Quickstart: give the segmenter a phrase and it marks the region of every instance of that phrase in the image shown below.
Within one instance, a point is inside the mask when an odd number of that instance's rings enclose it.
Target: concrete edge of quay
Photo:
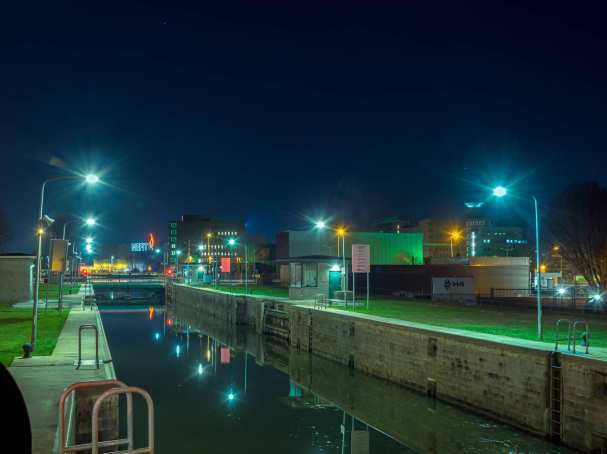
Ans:
[[[281,338],[293,348],[302,349],[368,374],[425,393],[430,396],[585,452],[600,452],[607,449],[607,356],[605,349],[591,349],[591,355],[574,355],[563,351],[555,353],[551,344],[396,320],[332,309],[314,309],[311,304],[268,297],[251,297],[173,283],[167,294],[174,303],[192,306],[198,313],[225,323],[255,326],[257,332]]]
[[[29,359],[15,358],[9,370],[20,389],[26,402],[32,431],[32,454],[58,452],[60,440],[59,427],[59,399],[66,387],[77,382],[115,379],[116,375],[108,342],[98,308],[94,306],[85,309],[81,308],[80,301],[84,294],[81,289],[81,294],[73,295],[74,302],[67,308],[70,311],[52,354],[47,356],[35,356]],[[84,324],[94,324],[99,330],[99,358],[102,363],[98,369],[88,365],[76,369],[75,364],[78,354],[78,327]],[[80,411],[76,412],[75,407],[90,403],[91,396],[86,396],[69,398],[66,403],[66,425],[68,438],[78,425],[74,418]],[[82,359],[90,359],[95,357],[94,343],[89,333],[84,331],[82,337]],[[88,411],[84,415],[91,415]]]

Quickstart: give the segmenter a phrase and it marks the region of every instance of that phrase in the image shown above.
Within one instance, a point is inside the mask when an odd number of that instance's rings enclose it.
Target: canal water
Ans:
[[[131,311],[114,306],[101,312],[118,378],[130,385],[142,387],[150,393],[154,401],[156,414],[155,434],[157,453],[203,454],[228,453],[270,454],[275,453],[393,454],[408,453],[564,453],[568,451],[539,438],[447,405],[401,387],[393,385],[309,354],[295,351],[282,344],[244,329],[233,327],[195,315],[189,318],[170,309]],[[137,421],[136,438],[138,445],[144,445],[146,428]],[[141,416],[145,409],[142,404],[135,407]]]

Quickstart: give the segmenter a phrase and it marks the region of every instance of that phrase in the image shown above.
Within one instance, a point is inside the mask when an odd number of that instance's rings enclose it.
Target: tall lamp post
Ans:
[[[535,231],[536,255],[536,288],[537,310],[537,333],[538,339],[543,339],[542,322],[541,291],[541,277],[540,254],[539,220],[539,215],[538,202],[536,197],[533,194],[531,197],[533,201],[534,205]],[[499,198],[504,197],[508,192],[506,188],[502,186],[498,186],[493,189],[493,195]]]
[[[337,255],[339,258],[339,242],[341,237],[342,247],[342,284],[342,290],[345,291],[346,289],[346,269],[345,246],[345,237],[347,233],[346,228],[342,226],[335,228],[337,240]],[[315,221],[314,227],[319,230],[327,228],[326,222],[322,220]]]
[[[458,241],[462,238],[462,234],[459,230],[455,229],[449,233],[450,245],[451,258],[455,257],[454,256],[454,251],[453,247],[454,241]]]
[[[60,276],[60,280],[59,297],[58,306],[59,312],[63,310],[64,283],[64,276],[65,272],[61,270]],[[66,229],[68,225],[78,221],[77,220],[65,221],[63,227],[62,240],[65,241],[66,239]],[[97,224],[94,218],[87,218],[84,224],[91,227]],[[66,258],[67,260],[67,253]]]
[[[249,294],[248,293],[248,247],[246,243],[243,243],[244,252],[245,260],[245,271],[244,275],[245,287],[245,295]],[[232,238],[228,240],[228,245],[231,247],[235,246],[237,242],[234,238]]]
[[[39,210],[38,215],[38,224],[37,231],[38,239],[36,265],[36,273],[35,290],[32,311],[31,347],[33,353],[35,350],[37,335],[37,314],[39,299],[39,292],[41,260],[42,236],[44,233],[43,222],[44,224],[44,214],[43,214],[45,190],[47,183],[64,180],[81,180],[82,176],[62,176],[45,180],[42,185]],[[90,174],[84,177],[85,182],[89,184],[96,184],[99,180],[98,176]]]
[[[342,256],[343,262],[342,267],[343,265],[342,278],[342,291],[346,291],[346,278],[347,274],[346,270],[345,247],[345,243],[346,229],[343,227],[338,227],[336,230],[337,238],[341,237],[342,241]]]

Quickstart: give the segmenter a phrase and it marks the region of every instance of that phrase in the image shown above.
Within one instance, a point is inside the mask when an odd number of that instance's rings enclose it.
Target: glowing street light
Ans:
[[[90,237],[86,237],[85,239],[85,243],[88,244],[92,244],[93,240],[93,238],[89,236]]]
[[[339,248],[339,239],[341,236],[342,244],[343,267],[342,270],[342,291],[346,291],[346,271],[345,248],[345,237],[347,233],[345,227],[341,226],[336,229],[337,240],[338,244],[338,250]]]
[[[508,194],[506,193],[508,192],[506,188],[502,186],[498,186],[493,189],[493,195],[499,198],[503,197]]]
[[[322,229],[326,228],[326,222],[323,220],[319,220],[315,222],[315,227],[318,229]]]
[[[96,221],[94,218],[88,217],[85,222],[87,226],[92,226],[96,225]]]
[[[538,339],[542,339],[543,335],[542,330],[542,319],[541,296],[541,279],[542,267],[540,261],[540,248],[539,225],[539,211],[537,198],[533,195],[531,195],[534,204],[535,226],[536,257],[536,279],[537,315],[537,331]],[[505,196],[508,192],[506,188],[502,186],[497,186],[492,191],[494,196],[500,198]]]
[[[90,184],[95,184],[99,182],[99,177],[96,175],[92,174],[88,174],[85,178],[85,181]]]
[[[234,238],[230,238],[228,241],[228,243],[230,246],[234,246],[236,244],[236,240]]]
[[[451,258],[455,257],[454,256],[453,243],[458,241],[461,240],[462,236],[462,232],[456,229],[455,229],[448,233],[450,234],[449,235],[450,242]]]

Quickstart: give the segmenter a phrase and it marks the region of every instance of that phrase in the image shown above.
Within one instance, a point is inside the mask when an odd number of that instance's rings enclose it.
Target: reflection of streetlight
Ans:
[[[42,185],[41,192],[38,221],[38,243],[36,265],[36,277],[34,297],[32,311],[31,347],[33,352],[35,350],[37,333],[37,314],[39,297],[38,295],[39,291],[41,260],[42,237],[43,231],[39,232],[43,228],[44,216],[43,212],[45,191],[46,185],[51,182],[65,180],[81,180],[82,176],[62,176],[45,180]],[[86,183],[93,184],[98,182],[99,178],[95,175],[88,174],[85,178]]]
[[[536,285],[537,307],[537,334],[539,339],[543,338],[542,329],[542,319],[541,296],[541,278],[540,249],[539,226],[539,217],[538,202],[536,197],[533,194],[531,197],[534,204],[535,226],[536,257]],[[502,186],[498,186],[493,189],[493,195],[499,198],[504,197],[508,192],[506,188]]]

